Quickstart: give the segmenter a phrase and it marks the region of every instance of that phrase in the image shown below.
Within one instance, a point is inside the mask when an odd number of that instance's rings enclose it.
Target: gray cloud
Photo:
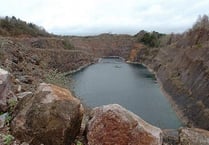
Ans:
[[[47,30],[54,33],[61,34],[84,35],[90,35],[102,33],[123,33],[134,34],[143,29],[149,31],[153,30],[165,33],[178,32],[182,32],[191,27],[199,15],[208,14],[209,0],[203,0],[199,1],[195,0],[147,0],[81,0],[35,0],[31,1],[25,0],[8,0],[6,1],[2,1],[0,7],[0,12],[1,16],[12,15],[27,21],[35,23],[42,26]]]

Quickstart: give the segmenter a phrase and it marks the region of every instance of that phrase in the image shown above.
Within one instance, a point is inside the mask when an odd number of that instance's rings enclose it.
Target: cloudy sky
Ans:
[[[102,33],[120,33],[135,34],[143,29],[149,31],[158,31],[163,33],[182,32],[190,28],[199,16],[205,14],[209,15],[209,0],[0,0],[0,16],[14,16],[28,22],[31,22],[44,27],[48,31],[57,34],[84,35],[92,35]]]

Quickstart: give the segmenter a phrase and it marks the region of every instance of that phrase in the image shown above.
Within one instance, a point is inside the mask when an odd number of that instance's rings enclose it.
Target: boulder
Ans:
[[[36,92],[32,96],[24,97],[18,104],[16,108],[16,112],[14,114],[14,118],[11,123],[11,129],[12,133],[15,137],[21,141],[27,142],[31,145],[36,145],[40,144],[49,145],[66,145],[71,144],[79,133],[82,118],[83,114],[83,107],[78,99],[73,96],[69,90],[50,84],[41,83]]]
[[[24,92],[16,94],[17,98],[18,100],[19,98],[19,100],[24,98],[25,97],[32,96],[33,94],[34,93],[27,91],[29,92]]]
[[[8,109],[7,100],[9,99],[9,95],[11,87],[11,77],[9,73],[9,72],[6,71],[0,68],[0,112],[4,112]]]
[[[164,129],[163,132],[163,145],[178,145],[179,143],[179,137],[178,130],[176,129]]]
[[[93,109],[92,115],[87,127],[87,135],[88,145],[161,145],[162,143],[162,130],[149,124],[136,115],[117,104],[112,104],[110,105],[103,106],[101,107],[97,107]]]
[[[22,82],[26,84],[32,84],[32,83],[34,80],[35,79],[31,76],[26,75],[24,76],[20,76],[19,78],[20,82]]]
[[[179,132],[180,132],[179,134],[180,144],[183,145],[209,145],[209,131],[201,129],[195,128],[181,128]]]

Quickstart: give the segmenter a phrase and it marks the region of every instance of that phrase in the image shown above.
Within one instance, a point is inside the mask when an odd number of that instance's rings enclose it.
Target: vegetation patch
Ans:
[[[74,49],[74,46],[68,41],[70,40],[64,39],[62,42],[64,46],[65,49],[70,49],[68,50],[73,49]]]
[[[50,70],[45,76],[45,82],[56,85],[59,85],[57,86],[68,88],[70,84],[70,82],[71,82],[69,78],[66,77],[64,73],[58,72],[58,70],[56,69],[54,70]]]
[[[141,42],[150,47],[159,47],[160,45],[160,38],[163,36],[165,36],[165,34],[160,33],[153,31],[154,32],[149,32],[143,31],[143,35],[142,33],[141,37],[138,38],[138,41]]]
[[[6,145],[11,145],[14,139],[15,138],[11,135],[9,134],[3,135],[5,134],[0,134],[1,139],[3,140],[3,144]]]
[[[1,17],[0,20],[0,35],[5,36],[18,36],[22,35],[35,36],[49,36],[50,34],[46,32],[44,28],[36,25],[32,23],[28,23],[17,18],[13,16],[11,17],[5,16],[7,17]]]

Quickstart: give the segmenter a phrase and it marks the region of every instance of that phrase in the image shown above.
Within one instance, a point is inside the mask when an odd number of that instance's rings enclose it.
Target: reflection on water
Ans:
[[[135,113],[148,122],[154,125],[164,128],[178,128],[181,124],[177,117],[175,113],[172,109],[168,101],[163,95],[160,89],[158,84],[156,84],[156,80],[153,74],[148,71],[145,66],[133,64],[128,64],[124,62],[119,59],[112,59],[101,59],[100,62],[90,66],[82,71],[77,73],[72,76],[74,82],[71,87],[77,96],[81,98],[89,105],[93,107],[108,104],[116,103],[121,105]]]

